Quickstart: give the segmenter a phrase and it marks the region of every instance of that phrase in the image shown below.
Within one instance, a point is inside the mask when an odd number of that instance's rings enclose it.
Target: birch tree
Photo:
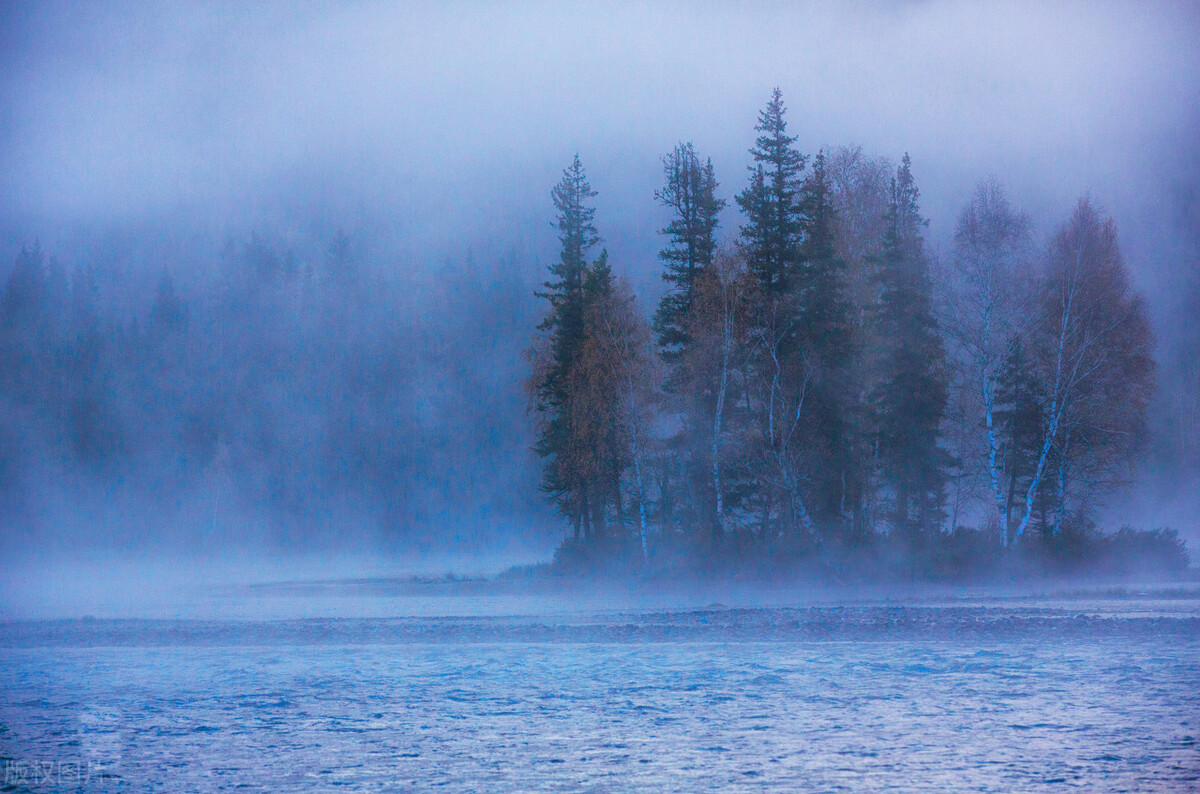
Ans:
[[[744,477],[729,477],[728,460],[740,457],[744,414],[736,412],[747,355],[747,325],[750,307],[748,296],[751,291],[745,261],[736,248],[725,247],[718,250],[711,265],[705,268],[696,281],[694,301],[687,318],[690,344],[671,365],[670,380],[678,394],[667,395],[669,401],[682,406],[687,445],[682,450],[690,459],[697,479],[693,492],[698,501],[699,529],[704,531],[714,553],[728,533],[727,516],[729,510],[740,505],[745,494]]]
[[[620,448],[615,449],[617,467],[632,466],[630,490],[637,513],[638,540],[643,564],[648,564],[650,559],[648,528],[648,495],[646,463],[648,431],[657,401],[657,386],[659,375],[651,345],[650,329],[639,312],[631,289],[624,280],[613,278],[606,264],[594,270],[595,293],[587,311],[588,353],[583,359],[611,384],[613,398],[610,406],[596,405],[612,424],[612,438],[618,441]]]
[[[1031,251],[1028,219],[1012,208],[998,181],[993,178],[980,182],[967,206],[959,214],[955,228],[953,260],[955,271],[948,283],[949,310],[948,329],[960,358],[960,368],[968,393],[974,393],[981,419],[965,409],[961,421],[983,427],[982,461],[997,522],[1006,533],[1010,500],[1005,474],[1005,444],[997,419],[998,384],[1003,361],[1011,339],[1025,333],[1024,314],[1028,307],[1031,283],[1028,277],[1028,262]],[[959,453],[974,457],[977,447],[960,448]]]
[[[1146,410],[1153,387],[1153,337],[1143,298],[1133,290],[1118,246],[1115,222],[1103,218],[1086,198],[1079,201],[1071,217],[1051,240],[1035,339],[1040,378],[1046,396],[1045,427],[1014,539],[1021,538],[1029,525],[1051,465],[1057,490],[1055,530],[1060,530],[1072,494],[1084,505],[1121,480],[1144,443]]]
[[[709,456],[713,501],[713,531],[715,538],[724,537],[726,530],[726,481],[723,475],[723,463],[727,441],[726,418],[735,400],[734,388],[745,363],[746,298],[748,290],[745,262],[734,250],[728,249],[719,252],[712,267],[702,282],[697,324],[704,330],[708,354],[704,362],[693,360],[693,369],[704,367],[703,380],[711,383],[712,403],[709,446]]]

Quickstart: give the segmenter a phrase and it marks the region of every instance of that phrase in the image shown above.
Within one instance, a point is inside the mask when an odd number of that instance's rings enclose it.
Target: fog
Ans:
[[[1198,790],[1195,715],[1200,713],[1200,13],[1196,2],[401,2],[12,2],[0,2],[0,758],[6,790],[532,790],[1163,790]]]
[[[276,256],[319,268],[338,230],[349,236],[356,260],[405,298],[393,319],[410,332],[404,378],[425,409],[424,431],[395,457],[413,463],[396,499],[379,495],[326,511],[321,530],[297,530],[269,506],[222,508],[162,506],[152,484],[136,508],[91,510],[69,501],[42,513],[27,506],[57,487],[9,431],[3,476],[23,489],[0,516],[8,549],[183,548],[210,555],[222,548],[338,549],[348,555],[396,549],[433,567],[493,571],[503,562],[547,557],[566,527],[541,498],[525,397],[526,351],[544,307],[532,296],[558,252],[549,189],[578,152],[598,193],[596,221],[616,272],[628,278],[648,313],[663,290],[657,256],[667,212],[654,201],[665,153],[684,139],[712,158],[725,199],[744,187],[756,113],[779,85],[801,152],[852,143],[893,160],[910,153],[935,253],[947,250],[955,216],[980,178],[997,175],[1043,239],[1086,193],[1115,218],[1129,269],[1149,300],[1158,338],[1159,381],[1150,446],[1136,488],[1109,502],[1105,523],[1176,527],[1194,548],[1200,543],[1200,503],[1184,403],[1198,387],[1191,355],[1199,248],[1200,14],[1188,3],[910,3],[840,4],[350,4],[332,9],[323,4],[6,4],[0,24],[0,277],[35,242],[68,270],[92,265],[105,300],[144,323],[161,272],[170,272],[185,302],[206,300],[226,258],[260,239]],[[468,301],[451,314],[446,278],[468,271],[479,285],[500,283],[514,302]],[[721,232],[732,239],[741,220],[730,200]],[[475,482],[491,501],[468,505],[463,480]],[[493,446],[479,455],[471,441],[486,430]],[[430,457],[422,445],[439,434],[448,440]],[[489,394],[488,411],[470,406],[481,388]],[[233,477],[254,479],[252,460]]]
[[[525,239],[545,256],[554,242],[546,230],[548,188],[573,152],[584,155],[601,197],[598,220],[618,261],[633,270],[653,271],[655,212],[650,196],[660,177],[659,156],[683,138],[712,156],[727,193],[740,188],[755,114],[775,84],[783,89],[802,152],[849,142],[895,158],[907,150],[918,165],[928,214],[945,232],[971,186],[983,175],[998,174],[1034,218],[1067,207],[1080,192],[1091,191],[1130,225],[1141,207],[1163,203],[1163,180],[1189,184],[1181,170],[1197,123],[1197,14],[1186,6],[998,4],[986,10],[945,3],[733,7],[700,5],[619,6],[602,11],[568,3],[500,8],[471,4],[354,5],[332,12],[318,5],[197,8],[184,4],[88,8],[51,4],[10,7],[5,20],[3,187],[9,254],[30,238],[137,223],[173,223],[219,235],[269,224],[291,232],[320,223],[383,226],[377,245],[436,262],[444,247],[503,237],[501,245]]]

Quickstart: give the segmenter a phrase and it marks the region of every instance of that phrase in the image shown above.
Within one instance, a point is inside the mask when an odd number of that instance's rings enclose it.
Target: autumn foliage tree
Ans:
[[[1051,240],[1031,340],[1036,381],[1040,386],[1044,426],[1019,521],[1013,531],[1014,540],[1022,536],[1030,524],[1040,497],[1053,490],[1054,519],[1048,530],[1060,532],[1073,506],[1077,510],[1090,505],[1106,488],[1128,480],[1132,462],[1145,444],[1147,406],[1154,386],[1154,338],[1143,297],[1134,292],[1118,245],[1115,222],[1104,218],[1085,197]]]
[[[532,352],[534,371],[528,385],[540,423],[536,451],[546,459],[543,486],[574,525],[575,540],[595,548],[620,549],[630,537],[635,515],[643,561],[648,557],[646,464],[648,413],[656,398],[650,329],[637,311],[629,287],[613,275],[606,250],[590,262],[587,253],[599,242],[590,201],[594,196],[577,155],[552,193],[558,216],[560,255],[541,294],[549,303],[547,315],[539,327],[543,334]]]
[[[1038,433],[1040,411],[1034,398],[1037,386],[1031,382],[1023,343],[1034,285],[1032,281],[1032,251],[1028,220],[1012,207],[997,179],[982,181],[958,217],[954,235],[953,270],[946,285],[948,306],[946,332],[959,364],[959,382],[954,385],[967,395],[968,410],[961,420],[971,426],[958,451],[963,466],[980,474],[986,483],[993,519],[1000,527],[1008,527],[1016,489],[1029,477],[1025,467],[1030,436]]]

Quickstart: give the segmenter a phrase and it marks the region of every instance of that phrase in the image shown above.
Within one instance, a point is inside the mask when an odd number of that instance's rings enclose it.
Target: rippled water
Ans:
[[[877,605],[436,618],[281,620],[72,620],[0,623],[0,752],[9,786],[45,790],[391,790],[444,785],[454,790],[680,790],[713,789],[986,791],[1063,790],[1200,790],[1200,617],[1195,599],[1165,603],[996,603],[972,606]]]

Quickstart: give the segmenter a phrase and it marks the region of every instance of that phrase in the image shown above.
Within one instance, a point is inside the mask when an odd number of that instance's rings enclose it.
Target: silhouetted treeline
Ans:
[[[0,503],[9,541],[18,541],[21,531],[84,541],[172,535],[188,543],[212,533],[222,539],[247,535],[280,541],[406,539],[422,534],[443,543],[470,539],[469,517],[523,514],[531,507],[524,462],[510,453],[529,444],[514,408],[521,396],[512,374],[522,366],[523,335],[533,316],[533,298],[511,262],[484,269],[471,262],[447,266],[420,285],[365,260],[340,232],[322,255],[305,262],[255,236],[243,244],[233,244],[183,292],[168,268],[149,280],[84,264],[69,273],[37,246],[21,251],[0,298]],[[140,294],[131,311],[109,295]]]
[[[748,178],[735,196],[741,227],[718,236],[723,200],[712,164],[685,142],[663,158],[665,181],[655,198],[671,212],[660,257],[668,289],[648,322],[627,285],[614,277],[592,217],[594,195],[577,156],[553,192],[562,252],[541,295],[550,303],[534,353],[530,391],[539,419],[538,452],[544,460],[544,489],[574,528],[562,554],[582,560],[687,556],[713,566],[735,558],[841,558],[885,544],[891,551],[933,561],[964,547],[1029,546],[1031,536],[1058,549],[1082,549],[1063,539],[1090,537],[1093,510],[1114,488],[1127,484],[1146,439],[1146,414],[1154,383],[1154,340],[1144,301],[1130,286],[1113,222],[1083,198],[1044,246],[1032,241],[1029,220],[1010,204],[997,181],[984,181],[956,220],[953,250],[940,262],[930,253],[913,166],[906,154],[898,165],[849,148],[804,155],[788,132],[779,90],[759,115]]]

